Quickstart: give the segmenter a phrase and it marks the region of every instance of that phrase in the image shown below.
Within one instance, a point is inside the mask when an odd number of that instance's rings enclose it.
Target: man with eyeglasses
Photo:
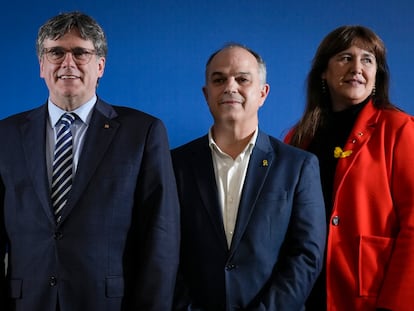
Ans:
[[[107,50],[106,38],[102,29],[92,18],[79,12],[58,14],[49,20],[39,29],[36,47],[40,66],[40,75],[45,81],[49,91],[48,101],[39,108],[12,116],[0,122],[0,205],[0,270],[5,268],[3,259],[7,250],[8,260],[6,275],[0,274],[0,311],[71,311],[170,310],[179,257],[179,208],[166,131],[162,122],[157,118],[130,108],[109,105],[96,95],[97,84],[104,72]]]

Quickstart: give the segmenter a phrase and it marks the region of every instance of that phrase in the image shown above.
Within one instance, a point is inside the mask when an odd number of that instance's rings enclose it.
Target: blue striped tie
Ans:
[[[55,216],[58,222],[60,221],[62,210],[67,201],[68,195],[72,186],[73,164],[73,157],[72,152],[73,148],[72,143],[72,139],[71,126],[76,118],[76,114],[72,113],[65,113],[58,122],[59,127],[56,140],[53,164],[51,198]]]

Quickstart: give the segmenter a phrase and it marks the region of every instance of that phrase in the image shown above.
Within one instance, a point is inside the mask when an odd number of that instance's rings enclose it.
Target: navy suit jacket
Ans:
[[[58,299],[61,311],[169,310],[171,306],[179,255],[179,214],[178,199],[165,127],[160,120],[139,111],[128,108],[111,106],[98,99],[95,106],[85,139],[69,199],[64,209],[61,222],[57,224],[52,211],[46,164],[45,130],[48,114],[46,105],[36,109],[10,117],[0,122],[0,228],[0,270],[4,268],[3,259],[7,247],[9,252],[7,278],[0,274],[0,310],[55,311]]]
[[[179,276],[176,289],[175,310],[207,310],[211,311],[256,310],[290,311],[303,310],[305,301],[322,267],[326,233],[325,213],[317,158],[309,153],[287,145],[260,131],[249,162],[240,202],[235,231],[230,249],[227,245],[219,203],[211,152],[206,135],[172,151],[173,162],[177,183],[181,208],[182,244]]]

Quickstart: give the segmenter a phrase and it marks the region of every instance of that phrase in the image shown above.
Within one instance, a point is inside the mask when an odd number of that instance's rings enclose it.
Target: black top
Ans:
[[[361,103],[353,106],[345,110],[337,112],[329,111],[326,124],[318,129],[313,140],[309,145],[308,150],[316,155],[319,159],[322,187],[324,194],[327,213],[327,219],[329,219],[333,204],[332,200],[333,184],[337,161],[338,159],[334,157],[334,151],[335,147],[339,147],[343,148],[347,140],[354,125],[356,119],[359,113],[368,101],[368,99]]]
[[[337,112],[332,111],[328,112],[327,122],[317,130],[314,138],[310,144],[307,150],[315,154],[319,158],[321,181],[325,203],[327,224],[329,221],[333,206],[333,199],[332,201],[334,179],[337,161],[338,159],[334,157],[334,151],[335,147],[339,147],[343,148],[349,136],[359,113],[371,98],[367,98],[364,102],[352,106],[345,110]],[[306,311],[321,311],[326,310],[326,290],[325,277],[326,273],[324,265],[321,273],[315,284],[306,304]]]

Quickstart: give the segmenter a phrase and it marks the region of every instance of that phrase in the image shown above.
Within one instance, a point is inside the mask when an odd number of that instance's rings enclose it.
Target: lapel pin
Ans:
[[[352,150],[342,150],[342,148],[340,147],[335,147],[334,152],[334,157],[337,158],[344,158],[348,157],[352,154]]]
[[[104,127],[105,129],[109,129],[110,127],[110,125],[106,123],[105,125],[104,123]]]
[[[262,165],[263,167],[267,167],[268,165],[268,160],[264,159],[266,160],[262,160]]]

